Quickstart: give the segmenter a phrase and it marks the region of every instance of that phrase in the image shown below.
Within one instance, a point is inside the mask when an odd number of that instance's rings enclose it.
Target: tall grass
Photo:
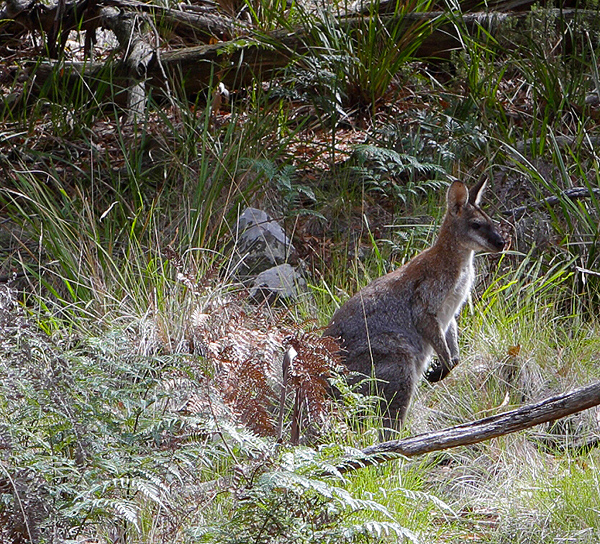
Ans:
[[[287,148],[297,129],[281,131],[281,118],[275,115],[264,115],[267,97],[260,95],[244,111],[244,123],[239,122],[238,112],[232,112],[229,121],[219,129],[212,125],[209,106],[199,114],[180,103],[178,119],[161,112],[139,124],[134,135],[114,117],[116,148],[109,152],[119,154],[117,165],[111,162],[114,156],[97,154],[94,133],[84,138],[93,159],[88,169],[82,168],[69,157],[67,146],[39,159],[48,165],[47,171],[31,171],[25,163],[19,164],[10,183],[0,190],[0,197],[12,221],[28,233],[31,243],[26,256],[19,264],[40,280],[44,295],[60,302],[61,311],[98,318],[114,310],[124,315],[139,316],[159,304],[168,289],[169,268],[161,253],[168,243],[186,251],[195,269],[224,264],[227,258],[219,250],[234,234],[235,219],[241,208],[259,200],[270,189],[252,167],[255,161],[274,155],[286,162]],[[77,181],[64,174],[77,171]]]

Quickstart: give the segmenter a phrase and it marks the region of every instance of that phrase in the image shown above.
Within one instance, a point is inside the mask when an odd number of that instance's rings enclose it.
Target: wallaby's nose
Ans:
[[[503,250],[505,246],[505,242],[504,238],[500,235],[496,233],[493,233],[493,236],[490,237],[489,241],[493,247],[497,252],[499,252]]]

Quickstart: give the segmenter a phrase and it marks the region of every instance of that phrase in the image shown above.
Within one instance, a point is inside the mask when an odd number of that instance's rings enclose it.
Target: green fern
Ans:
[[[424,162],[411,155],[371,144],[356,146],[355,152],[359,165],[355,170],[371,189],[396,199],[401,202],[406,204],[409,197],[423,197],[445,185],[443,181],[435,178],[446,176],[446,172],[440,165],[430,162]]]
[[[376,501],[355,497],[340,485],[344,479],[323,478],[324,468],[329,467],[327,457],[316,450],[308,448],[297,448],[283,454],[275,467],[270,469],[264,464],[262,473],[244,486],[238,487],[234,492],[239,500],[234,506],[226,529],[222,524],[198,526],[190,532],[191,536],[200,542],[221,542],[229,544],[248,542],[270,543],[279,542],[326,543],[332,542],[351,543],[387,538],[417,541],[416,535],[396,522],[392,513],[384,506]]]

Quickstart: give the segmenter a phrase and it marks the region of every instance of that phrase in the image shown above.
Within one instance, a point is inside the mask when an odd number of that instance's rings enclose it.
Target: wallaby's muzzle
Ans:
[[[489,251],[496,252],[501,252],[504,248],[506,244],[505,240],[502,236],[495,232],[491,232],[488,241],[491,247]]]

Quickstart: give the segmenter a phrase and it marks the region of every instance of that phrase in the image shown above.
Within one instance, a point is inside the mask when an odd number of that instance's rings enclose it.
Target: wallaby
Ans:
[[[431,382],[442,380],[459,361],[456,316],[471,290],[474,277],[473,258],[475,251],[501,252],[506,243],[490,218],[478,205],[486,184],[483,179],[469,190],[464,183],[455,180],[447,191],[447,209],[437,239],[433,245],[396,270],[375,280],[352,297],[336,311],[324,334],[340,339],[342,359],[349,370],[375,377],[378,393],[386,402],[385,425],[399,430],[404,422],[413,393],[432,356],[434,350],[439,360],[425,376]]]

